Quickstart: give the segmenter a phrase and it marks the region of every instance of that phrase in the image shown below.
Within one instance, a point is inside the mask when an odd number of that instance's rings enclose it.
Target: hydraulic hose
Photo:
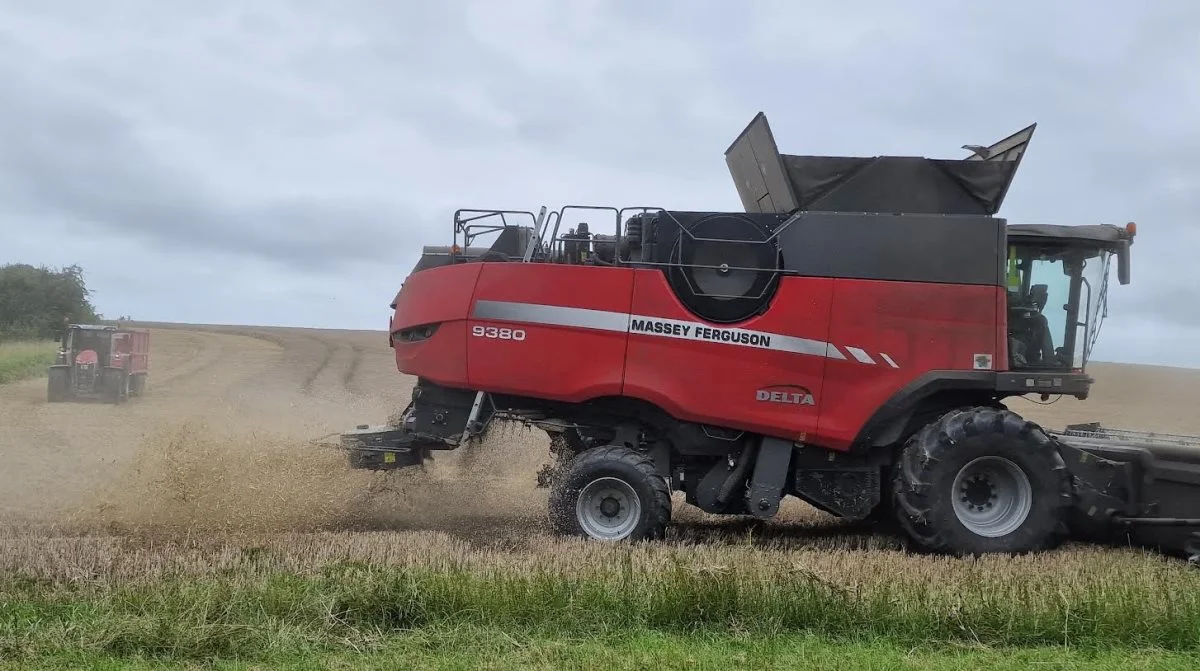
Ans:
[[[745,474],[753,458],[757,451],[757,445],[753,445],[744,449],[733,470],[722,484],[717,496],[717,502],[721,504],[725,504],[732,493],[735,486],[740,482],[744,480]]]

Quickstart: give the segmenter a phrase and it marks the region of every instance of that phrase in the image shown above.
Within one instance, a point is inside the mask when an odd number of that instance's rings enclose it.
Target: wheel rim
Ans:
[[[630,535],[636,527],[641,516],[641,503],[636,491],[625,481],[610,477],[603,477],[590,482],[580,493],[577,501],[576,512],[580,526],[587,535],[600,540],[620,540]]]
[[[1012,461],[1001,457],[989,456],[975,459],[961,468],[954,480],[952,494],[952,506],[957,519],[970,531],[978,535],[991,538],[1003,536],[1013,532],[1023,524],[1028,517],[1033,503],[1032,487],[1025,472]]]

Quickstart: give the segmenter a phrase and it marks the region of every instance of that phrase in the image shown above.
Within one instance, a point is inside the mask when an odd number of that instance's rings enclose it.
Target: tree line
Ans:
[[[91,292],[86,286],[82,268],[74,264],[57,270],[44,266],[37,267],[27,264],[8,264],[0,267],[0,340],[58,339],[67,323],[93,323],[101,319],[90,300]]]

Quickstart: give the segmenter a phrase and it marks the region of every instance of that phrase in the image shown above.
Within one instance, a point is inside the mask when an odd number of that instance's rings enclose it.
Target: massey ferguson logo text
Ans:
[[[629,331],[637,333],[657,334],[687,339],[735,344],[769,348],[771,343],[770,335],[738,330],[714,328],[706,326],[664,321],[633,318],[630,322]]]
[[[809,391],[800,387],[779,386],[756,390],[756,400],[760,402],[767,402],[794,405],[808,405],[815,406],[815,399]]]

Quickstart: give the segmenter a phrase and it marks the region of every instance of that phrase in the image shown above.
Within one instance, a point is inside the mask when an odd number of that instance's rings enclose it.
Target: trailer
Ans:
[[[48,368],[47,398],[52,403],[93,398],[116,404],[124,403],[130,396],[142,396],[146,391],[150,365],[150,336],[147,330],[100,324],[68,324],[63,335],[56,362]]]
[[[567,206],[557,211],[461,210],[455,213],[452,245],[427,248],[393,299],[388,336],[399,372],[418,379],[398,422],[347,430],[340,439],[353,467],[384,470],[418,466],[438,450],[467,449],[497,421],[518,421],[543,429],[551,437],[551,464],[538,478],[550,491],[549,520],[559,533],[612,541],[662,538],[671,519],[673,490],[707,513],[771,518],[788,495],[841,518],[891,517],[914,548],[957,555],[1041,551],[1074,537],[1109,543],[1132,542],[1188,557],[1200,556],[1200,439],[1132,434],[1094,426],[1052,431],[1005,407],[1003,400],[1026,395],[1087,397],[1094,381],[1085,370],[1106,311],[1109,271],[1114,262],[1119,285],[1128,285],[1136,225],[1017,224],[997,216],[1037,124],[960,159],[782,155],[764,114],[758,114],[724,154],[745,212]]]

